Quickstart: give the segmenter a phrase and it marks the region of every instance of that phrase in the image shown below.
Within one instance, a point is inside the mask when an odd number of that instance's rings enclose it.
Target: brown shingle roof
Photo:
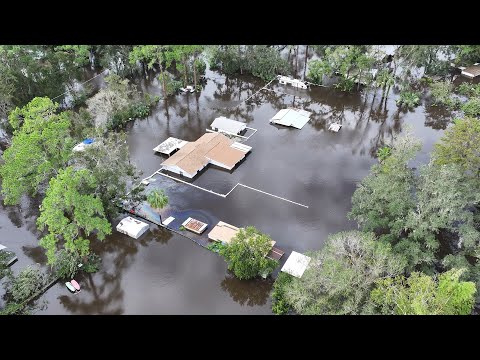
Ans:
[[[164,165],[177,166],[190,174],[193,174],[202,169],[209,161],[209,159],[220,163],[231,169],[239,161],[246,155],[242,152],[229,146],[234,142],[220,133],[206,133],[194,142],[190,142],[185,145],[176,153],[162,163]]]
[[[230,147],[230,145],[220,144],[210,150],[206,155],[207,158],[220,163],[224,164],[228,169],[232,169],[237,163],[245,157],[245,153],[239,150]]]

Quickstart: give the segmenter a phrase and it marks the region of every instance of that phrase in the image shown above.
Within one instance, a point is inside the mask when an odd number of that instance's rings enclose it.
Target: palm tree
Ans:
[[[163,189],[155,189],[148,194],[147,199],[148,204],[154,209],[160,210],[161,209],[168,205],[168,197]],[[160,218],[160,222],[162,223],[161,216],[159,213]]]

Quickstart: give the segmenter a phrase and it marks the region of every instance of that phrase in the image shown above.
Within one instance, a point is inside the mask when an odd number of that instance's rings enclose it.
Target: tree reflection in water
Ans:
[[[227,292],[234,301],[242,305],[257,306],[265,305],[269,296],[273,283],[272,279],[262,279],[240,280],[232,274],[229,271],[225,278],[220,284],[222,289]]]
[[[123,300],[124,292],[122,288],[122,273],[131,266],[138,251],[139,246],[146,247],[154,241],[163,244],[167,244],[173,234],[166,229],[154,228],[154,230],[149,232],[138,240],[133,239],[125,235],[117,233],[99,244],[95,252],[102,257],[102,262],[101,269],[96,274],[88,274],[82,273],[78,276],[78,280],[81,284],[82,288],[81,296],[68,296],[64,295],[59,297],[60,302],[71,314],[123,314],[124,310],[123,305]]]

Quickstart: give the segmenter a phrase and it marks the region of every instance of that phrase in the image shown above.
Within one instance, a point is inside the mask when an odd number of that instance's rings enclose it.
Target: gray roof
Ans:
[[[219,131],[223,131],[234,134],[238,134],[238,133],[246,128],[246,124],[241,122],[229,119],[225,117],[218,117],[212,122],[211,126],[212,130],[214,128],[221,130]]]

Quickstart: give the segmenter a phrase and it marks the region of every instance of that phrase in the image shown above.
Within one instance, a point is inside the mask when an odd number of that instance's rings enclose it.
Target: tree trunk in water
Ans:
[[[193,69],[194,84],[195,92],[197,89],[197,80],[196,65],[197,55],[196,53],[194,54]]]
[[[184,69],[184,86],[185,88],[188,84],[188,80],[187,65],[186,57],[185,55],[183,59]]]
[[[307,66],[308,56],[309,46],[307,45],[306,44],[305,57],[304,69],[303,76],[303,80],[305,80],[306,70]]]
[[[238,57],[240,65],[240,74],[243,75],[243,70],[241,56],[241,45],[238,45]]]
[[[360,84],[362,72],[361,70],[359,73],[359,76],[357,80],[357,91],[358,91],[360,87]]]
[[[164,96],[166,99],[167,95],[166,86],[164,73],[163,69],[163,65],[160,63],[161,78],[162,82],[162,87]]]
[[[297,45],[295,53],[295,78],[297,77],[298,71],[298,57],[299,45]]]

